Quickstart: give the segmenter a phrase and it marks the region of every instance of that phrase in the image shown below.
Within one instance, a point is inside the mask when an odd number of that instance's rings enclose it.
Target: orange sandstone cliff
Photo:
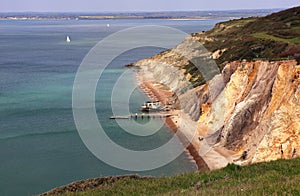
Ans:
[[[258,162],[274,160],[283,158],[288,159],[300,156],[300,68],[299,64],[300,44],[299,40],[300,34],[297,34],[300,18],[300,7],[292,9],[261,18],[254,18],[237,20],[216,25],[214,29],[208,32],[191,35],[176,47],[150,58],[132,64],[139,67],[139,72],[144,78],[154,80],[167,86],[174,92],[173,98],[176,105],[181,105],[178,109],[182,111],[181,120],[182,132],[186,135],[196,134],[192,141],[199,154],[211,169],[215,169],[223,167],[230,163],[234,163],[242,165]],[[257,21],[261,26],[265,21],[273,27],[254,28]],[[209,49],[194,47],[195,40]],[[230,37],[224,42],[228,32],[240,37]],[[279,30],[281,25],[286,37],[277,37],[284,33]],[[236,53],[245,55],[240,60]],[[202,65],[195,65],[198,61]],[[241,48],[245,42],[245,48]],[[242,35],[237,34],[243,31]],[[238,50],[234,49],[239,46]]]

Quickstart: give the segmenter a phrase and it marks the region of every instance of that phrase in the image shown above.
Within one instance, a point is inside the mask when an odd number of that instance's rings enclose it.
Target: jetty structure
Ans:
[[[111,116],[108,118],[113,119],[142,119],[159,118],[165,118],[173,116],[175,114],[167,113],[142,113],[140,114],[137,113],[128,115],[121,116],[123,115],[117,116]]]

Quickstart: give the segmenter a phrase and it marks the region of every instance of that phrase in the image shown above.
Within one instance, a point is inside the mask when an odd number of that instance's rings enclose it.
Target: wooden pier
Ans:
[[[110,119],[142,119],[159,118],[165,118],[173,116],[173,114],[165,113],[145,113],[139,114],[135,113],[137,114],[133,114],[122,116],[111,116]]]

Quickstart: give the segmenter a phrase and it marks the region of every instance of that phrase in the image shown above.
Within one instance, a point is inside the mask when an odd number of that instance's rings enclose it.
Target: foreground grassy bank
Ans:
[[[209,172],[199,173],[191,173],[173,177],[151,178],[141,178],[133,177],[125,178],[113,181],[110,180],[106,181],[104,180],[102,184],[95,188],[75,193],[62,193],[62,195],[154,195],[169,194],[173,195],[184,194],[215,195],[219,194],[226,195],[269,195],[273,194],[278,195],[287,194],[296,195],[300,195],[300,159],[284,160],[280,160],[267,163],[261,163],[243,167],[233,165],[229,165],[223,169]]]

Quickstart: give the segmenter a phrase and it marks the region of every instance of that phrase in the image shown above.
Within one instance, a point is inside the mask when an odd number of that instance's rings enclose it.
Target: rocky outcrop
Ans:
[[[254,153],[252,162],[257,162],[273,160],[280,158],[292,158],[300,155],[300,84],[300,67],[295,65],[295,63],[284,63],[279,68],[277,73],[275,82],[272,89],[272,96],[268,106],[259,126],[256,131],[265,130],[266,132],[261,141],[258,145]]]
[[[175,95],[181,98],[184,102],[180,103],[184,112],[190,116],[192,120],[197,121],[197,126],[193,127],[198,131],[198,137],[204,139],[193,141],[201,156],[210,163],[211,169],[214,169],[225,166],[231,162],[242,164],[286,158],[297,157],[300,153],[300,94],[299,82],[300,68],[295,60],[274,62],[262,61],[255,61],[251,62],[243,61],[237,61],[229,63],[224,67],[222,73],[218,74],[205,84],[194,88],[185,89],[190,86],[184,71],[183,66],[175,66],[165,62],[160,58],[138,61],[135,65],[141,67],[140,72],[147,76],[168,86],[173,90]],[[213,166],[214,160],[217,166]]]
[[[219,95],[217,99],[207,108],[210,112],[203,113],[200,117],[199,123],[203,124],[207,128],[206,135],[218,134],[219,137],[214,146],[222,146],[230,150],[237,152],[246,152],[247,156],[244,157],[246,163],[274,160],[281,158],[291,158],[297,156],[300,146],[299,124],[300,120],[299,109],[300,109],[299,94],[299,72],[300,68],[295,61],[281,61],[275,62],[258,61],[254,62],[236,62],[226,65],[223,73],[236,68],[236,70],[231,76],[223,91]],[[228,80],[225,73],[224,75],[224,81]]]

